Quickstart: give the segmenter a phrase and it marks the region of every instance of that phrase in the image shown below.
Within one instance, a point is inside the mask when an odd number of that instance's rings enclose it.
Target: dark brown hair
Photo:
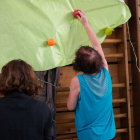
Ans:
[[[76,57],[73,63],[73,66],[74,70],[78,71],[76,72],[82,71],[84,73],[90,74],[99,73],[103,65],[102,58],[100,55],[95,49],[88,46],[83,46],[81,47],[80,47],[78,51],[76,53]]]
[[[10,94],[11,91],[18,91],[24,93],[29,96],[39,93],[42,89],[42,85],[41,84],[38,80],[32,67],[28,64],[22,60],[15,60],[11,61],[7,64],[4,67],[3,65],[2,71],[0,77],[0,93],[4,95]]]

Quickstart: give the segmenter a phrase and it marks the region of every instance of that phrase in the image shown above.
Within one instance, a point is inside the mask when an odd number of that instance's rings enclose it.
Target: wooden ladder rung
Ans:
[[[118,88],[122,87],[126,87],[125,83],[119,83],[117,84],[112,84],[112,88],[115,88],[120,87]]]
[[[120,118],[126,118],[127,116],[127,114],[125,113],[123,114],[114,114],[114,117],[115,119]]]
[[[56,106],[56,110],[57,112],[61,111],[59,112],[64,111],[68,111],[67,107],[63,107],[57,108]]]
[[[62,92],[69,91],[69,87],[59,87],[58,89],[57,87],[57,92]]]
[[[126,103],[126,98],[122,98],[120,99],[113,99],[112,103],[114,104],[115,103]]]
[[[64,139],[77,138],[77,135],[75,134],[70,134],[66,135],[59,135],[57,136],[57,140]]]
[[[122,53],[118,53],[114,54],[105,54],[105,57],[108,58],[123,58],[124,56],[124,54]]]
[[[124,133],[128,132],[127,128],[124,128],[120,129],[116,129],[116,133]]]
[[[57,125],[59,123],[66,123],[75,122],[75,116],[74,112],[69,112],[65,113],[57,113],[56,116],[56,121]],[[115,119],[120,118],[126,118],[127,116],[127,114],[125,113],[123,114],[115,114],[114,117]]]
[[[122,43],[124,41],[121,39],[106,39],[102,42],[105,44],[106,43]]]
[[[59,87],[57,90],[57,92],[62,92],[69,91],[69,87]],[[125,83],[119,83],[117,84],[112,84],[112,88],[114,88],[121,87],[119,88],[124,87],[125,87]]]
[[[73,134],[59,135],[57,136],[57,140],[69,139],[70,140],[77,140],[77,135],[75,134],[77,133]],[[116,129],[116,133],[124,133],[128,132],[127,128],[124,128],[120,129]]]
[[[65,97],[61,100],[62,99],[58,100],[56,99],[56,108],[62,108],[62,107],[66,107],[67,106],[67,97]],[[122,99],[113,99],[112,103],[115,104],[115,103],[126,103],[126,98],[122,98]],[[68,93],[67,93],[68,94]],[[68,95],[67,96],[68,96]]]

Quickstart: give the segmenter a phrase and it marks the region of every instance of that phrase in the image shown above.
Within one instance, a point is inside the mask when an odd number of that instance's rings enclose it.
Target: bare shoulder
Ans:
[[[73,79],[72,77],[71,84],[71,85],[75,86],[79,85],[79,81],[77,76],[76,75]]]
[[[72,78],[70,85],[70,91],[74,91],[73,90],[75,91],[75,89],[78,93],[80,91],[80,87],[79,80],[77,76],[73,77],[75,78]]]

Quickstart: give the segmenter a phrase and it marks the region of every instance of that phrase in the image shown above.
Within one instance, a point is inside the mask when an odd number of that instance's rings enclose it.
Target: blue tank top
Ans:
[[[112,139],[115,135],[116,131],[114,117],[112,103],[112,86],[111,77],[108,71],[103,67],[100,72],[96,75],[85,74],[79,75],[77,76],[79,80],[80,86],[80,96],[78,99],[77,105],[75,111],[75,118],[76,132],[79,140],[108,140]]]

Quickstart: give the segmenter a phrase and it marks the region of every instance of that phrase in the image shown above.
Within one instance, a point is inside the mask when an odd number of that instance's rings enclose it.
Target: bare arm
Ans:
[[[80,94],[80,86],[79,81],[77,77],[75,77],[71,80],[70,87],[70,91],[67,101],[67,106],[68,110],[72,111],[73,110],[75,109],[77,104],[77,100]]]
[[[96,35],[92,29],[89,23],[88,24],[88,19],[85,13],[81,10],[80,9],[79,13],[81,16],[80,18],[78,15],[78,18],[83,25],[84,26],[89,38],[93,48],[97,51],[99,51],[97,52],[101,55],[103,63],[103,65],[108,71],[108,65],[103,52],[101,45]]]

